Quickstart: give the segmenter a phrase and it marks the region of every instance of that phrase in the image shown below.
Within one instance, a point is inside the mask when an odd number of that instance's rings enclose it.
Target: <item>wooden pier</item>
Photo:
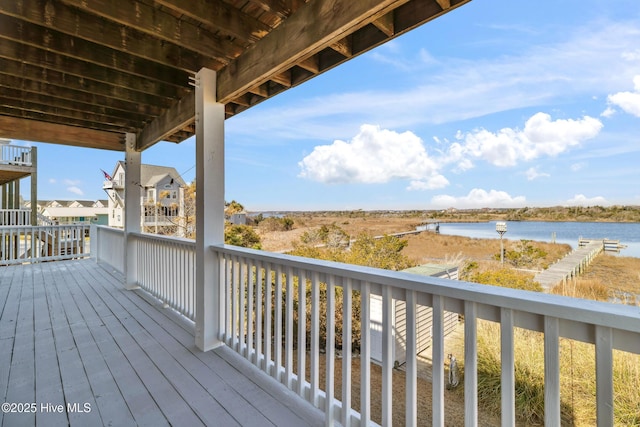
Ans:
[[[611,250],[612,244],[609,239],[586,239],[580,238],[579,243],[579,247],[551,266],[547,269],[539,273],[534,277],[534,281],[538,282],[545,291],[549,291],[555,286],[562,282],[564,283],[582,273],[595,257],[606,250]],[[619,241],[615,242],[619,247]]]

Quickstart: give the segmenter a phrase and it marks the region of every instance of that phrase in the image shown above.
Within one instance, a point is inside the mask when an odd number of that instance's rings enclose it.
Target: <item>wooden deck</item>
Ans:
[[[176,320],[169,310],[159,307],[136,291],[127,291],[122,288],[122,278],[101,268],[91,259],[0,267],[0,401],[15,404],[10,408],[21,413],[0,413],[0,426],[62,425],[97,426],[103,425],[178,426],[217,425],[263,426],[267,425],[288,426],[325,425],[323,414],[225,347],[204,354],[195,347],[192,332],[188,326]]]
[[[538,282],[545,291],[549,291],[558,284],[582,273],[586,267],[590,264],[594,257],[601,253],[604,249],[603,240],[591,240],[573,251],[559,261],[552,265],[547,269],[540,272],[534,277],[534,281]]]

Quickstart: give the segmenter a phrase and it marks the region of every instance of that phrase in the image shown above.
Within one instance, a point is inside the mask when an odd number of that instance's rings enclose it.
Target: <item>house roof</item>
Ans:
[[[141,184],[146,187],[149,186],[154,186],[160,181],[166,177],[169,176],[177,181],[180,186],[186,186],[186,184],[176,169],[172,167],[152,165],[143,164],[141,167]]]
[[[161,140],[179,142],[195,134],[195,74],[204,67],[216,71],[216,99],[225,105],[226,116],[231,117],[259,103],[464,4],[470,0],[112,0],[22,0],[0,2],[0,137],[124,151],[125,133],[136,134],[137,150],[143,150]]]
[[[174,167],[145,164],[141,164],[141,185],[144,187],[153,187],[158,182],[168,175],[172,178],[176,180],[181,187],[185,187],[186,183],[178,172]],[[125,161],[118,161],[115,166],[112,173],[112,177],[116,178],[116,174],[119,167],[121,167],[126,172]]]
[[[421,265],[402,270],[404,272],[406,272],[428,276],[438,277],[458,269],[458,267],[454,265],[434,264],[425,264]]]
[[[108,215],[108,208],[106,207],[101,208],[89,207],[79,207],[75,208],[65,207],[50,207],[43,209],[43,215],[54,218],[67,217],[87,217],[99,215]]]

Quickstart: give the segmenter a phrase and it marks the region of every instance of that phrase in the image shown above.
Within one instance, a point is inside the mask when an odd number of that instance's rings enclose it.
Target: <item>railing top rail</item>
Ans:
[[[0,229],[7,230],[14,229],[18,230],[33,229],[35,230],[40,229],[59,229],[82,228],[89,228],[91,224],[55,224],[53,225],[0,225]]]
[[[631,306],[574,298],[537,292],[520,290],[460,281],[456,281],[368,267],[267,252],[228,245],[212,245],[211,250],[225,254],[243,256],[264,262],[275,263],[294,268],[298,268],[341,277],[437,295],[520,311],[595,325],[603,326],[632,332],[640,333],[640,307]]]
[[[178,244],[188,246],[193,246],[195,249],[195,240],[192,239],[182,238],[171,236],[160,235],[148,233],[143,233],[133,232],[128,234],[135,238],[146,240],[156,241],[161,243]]]

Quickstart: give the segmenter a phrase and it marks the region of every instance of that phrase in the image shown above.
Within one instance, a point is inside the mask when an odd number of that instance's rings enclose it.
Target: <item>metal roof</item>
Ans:
[[[192,77],[204,67],[217,71],[217,100],[225,105],[226,116],[231,117],[289,88],[297,85],[409,30],[470,1],[468,0],[79,0],[1,0],[0,5],[0,137],[124,151],[124,133],[136,133],[139,151],[161,140],[180,142],[194,134],[195,97]]]

